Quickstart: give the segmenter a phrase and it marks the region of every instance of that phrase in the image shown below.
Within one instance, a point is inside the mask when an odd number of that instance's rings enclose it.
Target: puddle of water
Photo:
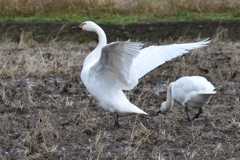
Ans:
[[[44,84],[48,89],[53,91],[58,87],[65,83],[66,81],[59,77],[48,77],[43,79],[39,79],[31,77],[28,77],[23,80],[17,79],[16,80],[12,79],[0,79],[0,84],[3,86],[7,87],[16,86],[17,83],[26,83],[26,86],[29,90],[34,91],[37,86]],[[66,96],[59,94],[58,94],[49,94],[50,97],[55,98],[61,98]],[[19,87],[18,85],[15,89],[20,92],[25,88],[25,84],[24,87]],[[74,96],[80,96],[78,94]]]
[[[62,78],[56,77],[48,77],[43,79],[44,82],[53,83],[64,83],[65,82]]]
[[[25,80],[27,84],[28,88],[32,90],[33,89],[37,86],[43,82],[47,84],[52,85],[52,87],[56,87],[56,83],[62,83],[66,82],[61,78],[57,77],[46,77],[48,78],[43,78],[45,79],[41,80],[34,78],[25,78]]]
[[[63,151],[67,150],[67,148],[63,146],[62,145],[61,150],[63,150]]]
[[[11,149],[10,152],[11,153],[12,151],[12,153],[16,152],[19,153],[23,153],[25,150],[21,148],[17,147],[15,147]]]
[[[5,150],[7,149],[1,148],[0,149],[0,153],[7,155],[13,153],[23,153],[26,151],[22,148],[18,147],[14,147],[10,149],[10,151]]]
[[[9,79],[0,79],[0,81],[1,85],[6,86],[11,85],[17,82],[13,81],[15,80]]]
[[[39,85],[40,82],[41,81],[34,78],[25,78],[26,84],[27,82],[27,87],[31,90],[35,89],[33,88],[36,87],[38,85]]]

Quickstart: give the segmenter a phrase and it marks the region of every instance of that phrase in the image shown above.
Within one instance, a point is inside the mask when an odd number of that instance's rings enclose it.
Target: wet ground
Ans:
[[[240,104],[239,100],[240,94],[240,43],[231,41],[221,41],[221,35],[215,37],[210,45],[201,49],[195,50],[186,55],[167,62],[142,78],[136,88],[131,91],[125,92],[131,102],[148,113],[148,116],[134,115],[120,118],[119,123],[123,126],[118,129],[113,127],[113,119],[110,114],[104,111],[86,90],[79,77],[84,57],[96,46],[95,42],[80,44],[73,42],[55,42],[42,44],[29,40],[22,39],[21,43],[10,42],[9,38],[1,42],[0,53],[0,153],[1,159],[130,159],[213,159],[219,160],[224,159],[238,159],[240,155]],[[199,118],[192,122],[186,121],[186,115],[182,106],[176,102],[171,111],[166,115],[156,115],[161,103],[166,99],[166,84],[180,77],[189,75],[200,75],[206,77],[216,87],[217,93],[205,107],[204,112]],[[172,43],[172,40],[158,42],[164,44]],[[197,110],[190,110],[191,115],[195,114]]]

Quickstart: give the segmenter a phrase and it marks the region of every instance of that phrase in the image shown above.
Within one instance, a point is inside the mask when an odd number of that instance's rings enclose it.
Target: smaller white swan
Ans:
[[[185,110],[187,115],[188,121],[193,121],[196,117],[197,119],[202,112],[203,114],[202,108],[208,103],[211,98],[212,95],[216,93],[216,91],[214,91],[215,87],[205,78],[200,76],[188,76],[180,78],[174,82],[170,83],[167,90],[167,99],[166,101],[162,103],[161,108],[158,112],[164,114],[168,112],[172,107],[174,103],[174,99],[180,103],[185,107]],[[199,109],[199,111],[194,117],[190,118],[189,117],[188,111],[188,107],[191,107],[195,109]]]

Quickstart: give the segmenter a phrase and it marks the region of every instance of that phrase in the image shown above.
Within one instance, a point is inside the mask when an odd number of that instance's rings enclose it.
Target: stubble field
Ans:
[[[148,113],[147,116],[134,115],[120,118],[119,123],[123,126],[118,129],[113,127],[113,119],[110,114],[104,111],[90,96],[83,85],[79,76],[85,56],[96,46],[96,42],[80,44],[72,42],[53,42],[42,44],[29,40],[22,39],[18,44],[4,38],[0,43],[0,159],[132,159],[159,159],[163,160],[178,159],[238,159],[240,155],[240,104],[239,100],[240,94],[240,43],[223,40],[216,35],[209,46],[195,50],[186,55],[177,58],[164,64],[148,74],[140,80],[138,85],[134,90],[125,92],[131,102]],[[180,77],[189,75],[200,75],[206,77],[216,87],[217,93],[205,107],[204,112],[199,118],[192,122],[186,121],[186,115],[182,106],[177,102],[167,115],[157,115],[160,105],[166,98],[166,88],[168,83]],[[167,40],[158,43],[163,44],[180,43],[180,41]],[[195,114],[198,110],[191,110],[191,115]],[[181,40],[182,43],[190,40]],[[193,39],[196,41],[201,39]]]

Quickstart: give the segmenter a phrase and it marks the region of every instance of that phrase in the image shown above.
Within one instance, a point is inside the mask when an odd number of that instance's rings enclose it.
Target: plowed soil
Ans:
[[[0,43],[0,153],[0,159],[107,159],[181,159],[214,159],[219,160],[232,159],[238,159],[240,155],[240,104],[239,100],[240,94],[240,43],[229,40],[221,40],[223,34],[219,33],[213,37],[212,42],[209,46],[192,51],[185,55],[165,63],[140,79],[138,86],[131,91],[125,92],[130,101],[148,113],[148,116],[134,115],[120,118],[119,122],[123,127],[114,129],[113,124],[114,120],[109,113],[105,112],[86,90],[79,76],[82,66],[82,62],[86,55],[96,46],[96,42],[79,43],[68,41],[39,43],[24,33],[17,43],[6,37]],[[198,75],[206,77],[216,87],[217,93],[204,108],[204,112],[199,118],[192,122],[186,121],[186,115],[183,107],[177,101],[169,113],[165,115],[157,114],[161,104],[166,98],[166,88],[168,83],[180,77],[190,75]],[[167,40],[151,43],[156,45],[194,41],[200,41],[181,38],[178,40]],[[190,116],[194,115],[197,111],[190,108]]]

